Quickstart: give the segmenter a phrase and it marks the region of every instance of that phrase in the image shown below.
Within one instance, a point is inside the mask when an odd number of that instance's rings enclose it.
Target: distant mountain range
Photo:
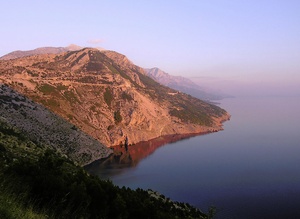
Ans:
[[[5,55],[1,57],[0,56],[0,60],[7,60],[19,58],[33,55],[46,54],[57,54],[69,51],[75,51],[81,49],[82,49],[82,47],[72,44],[66,47],[43,47],[32,50],[25,51],[17,50],[19,51],[14,51]]]
[[[206,91],[206,90],[189,79],[181,76],[173,76],[165,72],[158,68],[146,68],[145,70],[148,76],[152,78],[158,82],[166,86],[193,96],[200,99],[205,100],[211,101],[218,100],[228,97],[232,97],[230,96],[225,94],[213,92]]]
[[[64,52],[66,48],[52,48],[47,47],[22,52],[23,56],[18,58],[0,61],[0,81],[21,94],[41,104],[107,146],[120,145],[127,135],[130,144],[133,144],[166,135],[197,133],[216,131],[222,129],[222,122],[230,117],[225,110],[167,87],[161,85],[146,75],[144,69],[135,65],[123,55],[112,51],[101,51],[97,49],[89,48]],[[43,54],[37,54],[32,51]]]
[[[214,92],[204,88],[195,83],[191,80],[187,78],[180,76],[173,76],[165,72],[160,69],[155,67],[156,68],[145,68],[146,74],[153,79],[161,84],[182,92],[186,93],[195,97],[203,100],[210,101],[218,100],[232,96],[224,94],[220,92]],[[19,58],[29,56],[43,54],[58,54],[60,53],[79,50],[84,48],[74,44],[72,44],[66,47],[41,47],[36,49],[25,51],[17,50],[19,51],[14,51],[5,55],[0,58],[0,60],[7,60]],[[96,48],[99,50],[105,50],[100,48]]]

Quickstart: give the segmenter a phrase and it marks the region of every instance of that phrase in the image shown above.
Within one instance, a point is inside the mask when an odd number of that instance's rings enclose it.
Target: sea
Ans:
[[[283,96],[285,97],[269,96],[267,97],[241,97],[222,99],[219,106],[231,113],[231,119],[224,123],[224,131],[191,137],[166,144],[161,138],[153,142],[145,142],[137,146],[129,146],[128,151],[121,149],[117,152],[118,156],[111,156],[110,158],[98,161],[88,166],[87,170],[103,179],[109,179],[115,184],[121,187],[152,189],[175,201],[186,202],[206,212],[212,207],[216,210],[215,219],[231,219],[290,218],[300,218],[300,97]]]

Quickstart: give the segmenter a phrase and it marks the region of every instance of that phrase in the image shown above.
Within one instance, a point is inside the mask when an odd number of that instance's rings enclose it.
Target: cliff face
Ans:
[[[155,138],[163,135],[176,134],[198,133],[221,130],[223,121],[227,120],[229,116],[225,110],[159,84],[144,74],[144,70],[130,62],[124,55],[111,51],[100,51],[96,49],[87,48],[77,51],[72,51],[59,54],[42,54],[10,60],[0,60],[0,80],[24,95],[41,104],[95,138],[107,146],[119,145],[127,135],[130,144]]]

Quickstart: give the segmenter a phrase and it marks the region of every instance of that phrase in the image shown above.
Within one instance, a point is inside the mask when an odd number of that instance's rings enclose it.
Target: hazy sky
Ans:
[[[0,56],[15,50],[27,50],[45,46],[66,46],[72,43],[82,46],[97,47],[113,50],[124,54],[136,64],[142,67],[158,67],[171,74],[190,77],[221,78],[246,82],[291,83],[300,85],[300,0],[293,0],[197,0],[118,0],[98,0],[71,1],[45,0],[10,0],[0,2],[1,36]]]

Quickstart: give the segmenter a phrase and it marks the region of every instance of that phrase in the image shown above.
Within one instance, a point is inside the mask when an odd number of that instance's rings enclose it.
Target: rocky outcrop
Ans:
[[[0,61],[0,81],[7,84],[21,93],[42,104],[49,109],[107,146],[114,146],[124,142],[126,136],[128,136],[129,144],[133,144],[152,139],[165,135],[199,133],[216,131],[222,129],[222,121],[230,118],[225,110],[169,88],[161,85],[146,75],[145,71],[128,60],[124,55],[111,51],[99,51],[98,49],[86,48],[85,49],[58,54],[50,54],[36,55],[5,61]]]

